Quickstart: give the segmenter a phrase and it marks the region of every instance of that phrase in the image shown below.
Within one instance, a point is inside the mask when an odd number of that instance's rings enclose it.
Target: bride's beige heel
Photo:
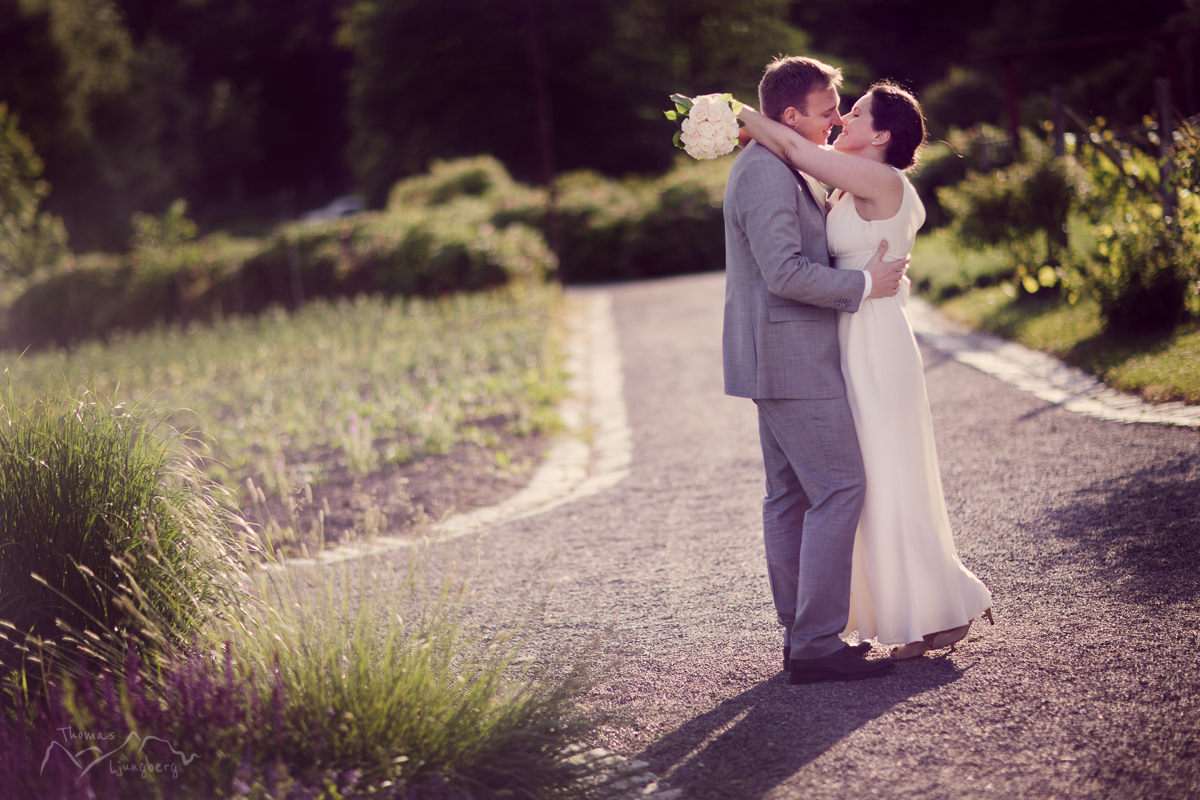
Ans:
[[[973,620],[962,626],[933,634],[932,638],[929,643],[929,649],[934,650],[953,646],[967,636]],[[986,617],[990,624],[994,626],[994,620],[990,606],[980,615]]]
[[[929,644],[925,639],[894,647],[890,654],[890,658],[897,661],[902,660],[906,660],[920,657],[929,650]]]

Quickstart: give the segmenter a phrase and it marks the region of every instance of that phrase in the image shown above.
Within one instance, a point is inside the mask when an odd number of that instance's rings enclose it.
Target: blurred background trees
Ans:
[[[64,220],[75,251],[126,248],[133,213],[162,213],[175,198],[184,198],[202,229],[260,230],[352,190],[379,206],[396,179],[422,172],[435,158],[495,154],[519,180],[542,182],[545,168],[539,146],[538,83],[542,83],[556,170],[590,168],[605,174],[664,173],[673,154],[660,113],[668,93],[730,91],[751,99],[763,65],[777,53],[811,52],[846,68],[848,96],[880,76],[907,82],[925,98],[933,134],[944,138],[952,127],[1005,123],[1004,79],[997,53],[1022,51],[1011,60],[1022,122],[1029,125],[1047,117],[1049,86],[1060,83],[1072,108],[1115,126],[1134,124],[1153,106],[1152,78],[1174,73],[1177,103],[1184,114],[1197,110],[1200,8],[1191,0],[1144,0],[1134,11],[1113,2],[1017,0],[965,5],[948,0],[902,3],[879,0],[570,0],[0,0],[0,96],[45,165],[46,210]],[[1125,33],[1168,29],[1180,34],[1176,39],[1119,39]],[[1083,42],[1072,49],[1037,49],[1046,42]],[[545,66],[541,75],[533,69],[535,53]]]

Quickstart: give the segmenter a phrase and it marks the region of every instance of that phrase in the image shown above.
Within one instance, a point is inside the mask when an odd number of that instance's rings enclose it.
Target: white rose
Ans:
[[[680,142],[688,154],[694,158],[707,160],[717,158],[732,152],[738,141],[739,126],[728,101],[721,99],[721,95],[711,94],[695,98],[687,116],[682,120]]]

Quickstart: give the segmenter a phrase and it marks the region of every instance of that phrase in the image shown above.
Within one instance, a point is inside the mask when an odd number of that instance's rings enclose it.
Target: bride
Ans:
[[[891,657],[900,661],[951,645],[965,637],[973,618],[983,613],[991,620],[989,590],[957,557],[942,488],[920,355],[904,309],[909,282],[906,277],[897,296],[866,300],[857,313],[838,313],[838,334],[842,369],[866,474],[866,494],[853,549],[850,615],[846,633],[857,629],[860,639],[896,645]],[[844,128],[832,147],[815,144],[789,128],[745,106],[740,114],[746,133],[792,167],[837,188],[825,223],[831,264],[838,269],[862,269],[884,239],[892,259],[909,253],[926,212],[904,171],[912,167],[926,131],[918,102],[908,91],[888,81],[874,84],[841,121]]]

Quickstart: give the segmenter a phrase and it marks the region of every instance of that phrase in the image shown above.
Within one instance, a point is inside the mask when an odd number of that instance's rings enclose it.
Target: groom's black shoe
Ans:
[[[856,654],[853,648],[846,646],[828,655],[819,658],[790,660],[790,684],[806,684],[827,681],[846,681],[866,679],[884,675],[895,669],[895,663],[889,659],[867,660]]]
[[[872,647],[870,642],[863,641],[855,645],[849,646],[850,651],[856,655],[864,658],[870,651]],[[783,647],[783,661],[785,670],[790,670],[790,647]]]

